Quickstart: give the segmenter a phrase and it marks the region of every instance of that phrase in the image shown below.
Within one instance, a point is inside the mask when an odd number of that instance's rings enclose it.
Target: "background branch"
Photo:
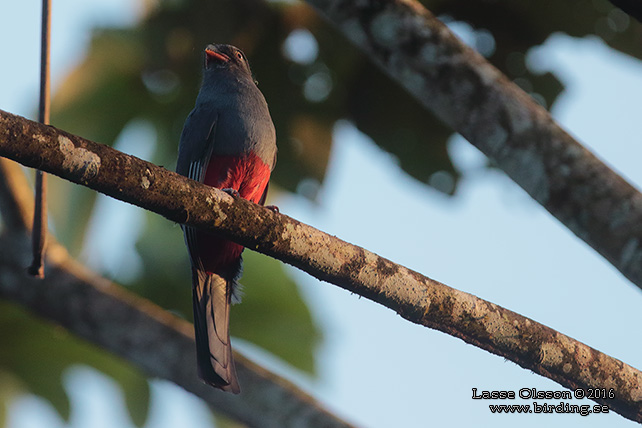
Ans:
[[[235,200],[224,192],[203,185],[139,159],[73,135],[0,111],[0,154],[31,167],[37,167],[116,198],[155,212],[170,219],[219,234],[246,246],[296,266],[316,277],[332,283],[391,308],[410,321],[440,330],[488,351],[501,356],[570,388],[584,387],[614,389],[615,398],[611,400],[597,400],[629,419],[642,421],[642,373],[635,369],[590,347],[527,318],[469,294],[451,288],[361,248],[347,243],[288,217],[241,199]]]
[[[348,39],[363,49],[371,59],[427,108],[485,154],[510,177],[567,227],[604,257],[633,283],[642,289],[642,195],[632,186],[574,139],[554,121],[548,112],[475,51],[464,44],[441,22],[415,0],[352,1],[348,0],[306,0],[343,32]]]
[[[63,326],[73,333],[129,361],[150,376],[169,380],[200,397],[217,411],[251,426],[283,427],[300,424],[313,427],[347,427],[352,426],[326,410],[313,398],[288,381],[263,368],[236,352],[238,374],[243,386],[243,394],[236,396],[222,392],[202,383],[196,374],[194,349],[193,326],[152,303],[133,294],[88,270],[70,258],[64,248],[51,239],[46,252],[48,264],[45,279],[34,279],[27,274],[24,268],[30,257],[29,230],[33,201],[27,194],[32,194],[19,165],[5,159],[0,159],[0,210],[7,226],[0,238],[0,297],[12,300],[28,308],[38,315]]]

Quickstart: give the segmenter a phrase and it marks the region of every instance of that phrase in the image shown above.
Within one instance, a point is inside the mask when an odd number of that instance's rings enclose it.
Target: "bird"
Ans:
[[[265,202],[270,176],[276,162],[276,131],[265,99],[253,77],[246,55],[238,48],[225,44],[208,44],[204,50],[203,73],[201,86],[194,107],[185,122],[180,139],[176,172],[191,179],[223,190],[235,197],[240,197],[261,205]],[[184,236],[191,262],[193,307],[198,375],[205,382],[217,388],[237,394],[240,390],[235,367],[229,333],[230,305],[239,296],[239,282],[242,271],[242,256],[243,246],[214,235],[183,225]]]

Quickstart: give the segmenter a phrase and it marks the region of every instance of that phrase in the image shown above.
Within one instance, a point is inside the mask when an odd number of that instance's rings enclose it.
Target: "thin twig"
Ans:
[[[32,250],[33,258],[32,263],[28,270],[30,274],[39,278],[44,278],[44,255],[46,244],[48,227],[47,222],[47,187],[46,174],[40,170],[36,170],[35,181],[35,196],[34,213],[32,235]],[[41,52],[39,117],[39,122],[48,125],[50,122],[50,54],[51,0],[42,0],[42,9]]]

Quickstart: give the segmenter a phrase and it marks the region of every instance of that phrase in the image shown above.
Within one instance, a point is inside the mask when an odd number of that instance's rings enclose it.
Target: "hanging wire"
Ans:
[[[34,216],[32,234],[32,244],[33,260],[31,265],[28,270],[30,274],[40,278],[44,278],[44,257],[48,227],[47,226],[47,215],[46,194],[47,196],[46,175],[43,171],[37,170],[36,172]],[[51,13],[51,0],[42,0],[42,7],[41,52],[39,118],[39,122],[48,125],[50,120],[50,35]]]

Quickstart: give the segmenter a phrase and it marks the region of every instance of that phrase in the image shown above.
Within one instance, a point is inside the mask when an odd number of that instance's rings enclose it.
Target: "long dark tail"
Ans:
[[[215,387],[238,394],[240,390],[233,358],[229,334],[229,317],[232,293],[232,281],[215,274],[210,274],[192,267],[193,295],[193,306],[198,372],[201,379]]]

